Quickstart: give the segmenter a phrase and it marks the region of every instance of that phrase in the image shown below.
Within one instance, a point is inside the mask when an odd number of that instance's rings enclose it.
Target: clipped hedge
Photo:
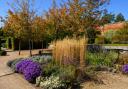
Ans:
[[[7,52],[3,50],[0,51],[0,56],[6,56],[7,54]]]

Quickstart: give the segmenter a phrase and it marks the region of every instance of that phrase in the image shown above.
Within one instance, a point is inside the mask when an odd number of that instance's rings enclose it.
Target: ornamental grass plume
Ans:
[[[82,64],[86,64],[84,63],[85,59],[85,55],[86,49],[87,39],[84,38],[86,37],[84,37],[79,39],[73,38],[72,39],[66,38],[62,40],[59,40],[55,42],[53,42],[54,47],[53,52],[53,58],[58,62],[59,62],[60,65],[68,65],[72,64],[76,66],[78,66]]]

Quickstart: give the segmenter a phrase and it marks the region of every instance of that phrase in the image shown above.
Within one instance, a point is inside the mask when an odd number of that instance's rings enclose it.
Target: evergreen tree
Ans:
[[[115,22],[120,22],[125,21],[125,19],[122,13],[119,13],[116,17]]]
[[[110,13],[111,14],[105,14],[102,18],[102,24],[106,24],[114,22],[115,18],[115,15]]]

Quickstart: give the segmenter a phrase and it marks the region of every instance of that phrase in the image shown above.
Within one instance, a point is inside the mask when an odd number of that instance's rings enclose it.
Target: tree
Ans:
[[[68,4],[66,4],[67,6],[66,5],[67,10],[68,20],[67,20],[69,25],[66,26],[70,26],[67,28],[72,31],[74,36],[76,36],[76,37],[81,35],[81,34],[85,36],[85,40],[86,39],[88,38],[87,31],[88,30],[91,28],[95,28],[96,25],[99,25],[98,22],[99,24],[99,21],[105,10],[106,9],[99,9],[102,7],[107,3],[107,0],[68,0]],[[85,54],[83,57],[83,58],[80,59],[80,67],[83,69],[85,57]],[[86,46],[84,46],[83,49],[86,49]],[[84,50],[84,54],[85,53],[86,50]]]
[[[25,39],[25,31],[23,23],[24,23],[24,16],[26,16],[22,13],[16,13],[9,10],[8,13],[8,18],[5,23],[4,30],[4,34],[5,32],[7,37],[8,36],[13,37],[19,39],[19,54],[20,56],[21,48],[21,40]]]
[[[32,38],[35,42],[42,41],[42,49],[43,47],[43,42],[45,39],[47,34],[46,33],[45,26],[46,28],[45,24],[46,26],[45,21],[46,20],[41,17],[37,16],[36,16],[33,21],[32,26]]]
[[[119,13],[116,17],[115,22],[120,22],[125,21],[125,19],[122,13]]]
[[[56,39],[60,38],[58,37],[61,32],[66,31],[64,32],[69,32],[71,37],[72,36],[79,38],[81,36],[85,36],[85,38],[86,40],[89,36],[87,32],[87,30],[90,30],[90,28],[94,28],[93,29],[98,25],[99,25],[100,20],[101,22],[101,17],[104,13],[105,9],[101,9],[107,2],[109,0],[69,0],[63,4],[60,8],[53,8],[48,12],[46,20],[47,20],[47,23],[50,30],[54,33],[52,34],[56,34]],[[85,58],[85,55],[80,60],[80,66],[82,69],[85,64],[84,62]],[[83,49],[86,49],[86,46],[84,46]],[[84,54],[85,54],[85,52],[83,52]]]
[[[46,14],[46,21],[45,19],[46,23],[46,27],[49,37],[51,37],[53,41],[55,38],[55,40],[60,39],[62,39],[68,35],[69,31],[67,31],[65,21],[64,23],[65,19],[64,17],[63,19],[63,17],[66,12],[63,11],[63,8],[57,8],[55,0],[53,0],[53,5],[51,9],[50,7],[50,9]],[[63,12],[65,13],[62,13]]]
[[[32,54],[31,49],[32,33],[32,23],[35,16],[35,12],[33,4],[35,2],[32,0],[14,0],[13,5],[11,2],[11,4],[13,11],[9,10],[9,16],[5,24],[5,27],[9,28],[7,30],[7,32],[10,32],[9,29],[11,29],[11,34],[12,33],[14,37],[19,39],[19,53],[20,55],[20,50],[21,40],[26,39],[30,40],[29,41],[30,57]]]
[[[76,37],[81,35],[85,35],[85,33],[87,37],[87,33],[86,30],[91,27],[94,27],[98,25],[100,21],[99,21],[102,15],[103,15],[104,9],[100,9],[100,7],[102,7],[105,3],[106,5],[107,0],[78,0],[68,0],[68,1],[62,4],[60,8],[55,8],[55,7],[49,10],[48,13],[47,18],[48,16],[47,20],[49,20],[49,23],[53,24],[50,26],[52,30],[53,29],[56,33],[56,35],[59,34],[64,31],[67,32],[69,32],[70,36],[76,36]]]
[[[111,14],[105,14],[102,18],[102,24],[105,25],[103,24],[113,23],[115,20],[115,15],[110,13]]]
[[[92,27],[87,30],[88,42],[90,44],[94,44],[95,42],[95,38],[98,37],[96,36],[101,34],[100,31],[96,30]]]

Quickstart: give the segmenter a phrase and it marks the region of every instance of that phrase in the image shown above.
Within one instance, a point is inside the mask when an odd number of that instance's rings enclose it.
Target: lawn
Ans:
[[[128,46],[128,44],[103,44],[103,46]]]

